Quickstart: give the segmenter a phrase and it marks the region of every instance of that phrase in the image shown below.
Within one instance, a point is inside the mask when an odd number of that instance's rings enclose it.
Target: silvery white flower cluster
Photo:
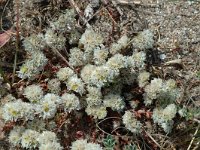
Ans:
[[[71,146],[71,150],[103,150],[103,148],[98,144],[87,142],[87,140],[81,139],[79,140],[77,140],[73,142]]]
[[[21,144],[23,148],[28,148],[26,149],[31,148],[36,148],[38,144],[37,137],[38,139],[39,133],[39,132],[29,129],[27,129],[22,133],[21,140]]]
[[[74,31],[75,17],[74,19],[75,15],[74,10],[66,10],[66,12],[60,15],[58,19],[54,22],[50,22],[50,28],[47,29],[45,34],[40,34],[42,33],[37,34],[33,34],[30,36],[25,38],[23,42],[24,48],[28,55],[30,55],[30,56],[20,68],[18,72],[18,76],[21,78],[26,79],[24,78],[34,79],[34,76],[38,74],[44,67],[47,63],[48,60],[41,50],[43,50],[45,46],[47,46],[53,49],[61,50],[65,48],[66,37],[63,36],[63,32],[66,31]]]
[[[72,93],[73,94],[65,93],[64,93],[61,98],[63,106],[64,106],[64,110],[67,112],[71,112],[73,110],[79,110],[81,108],[80,104],[79,99],[76,95]]]
[[[31,34],[31,36],[24,38],[23,45],[25,49],[25,51],[32,55],[33,54],[37,51],[41,51],[45,46],[45,44],[44,35],[40,33],[38,34]]]
[[[103,38],[101,34],[94,32],[91,28],[87,28],[81,37],[79,41],[79,48],[77,47],[70,49],[69,58],[69,63],[73,68],[80,67],[80,74],[75,73],[72,69],[68,67],[60,68],[57,73],[57,77],[60,81],[64,82],[69,90],[76,93],[80,94],[81,96],[86,94],[86,99],[87,105],[85,110],[88,115],[92,115],[94,118],[103,119],[107,114],[106,108],[110,108],[116,111],[121,111],[125,107],[125,103],[123,98],[115,90],[102,96],[101,90],[104,88],[109,88],[110,85],[116,82],[121,82],[123,83],[119,86],[114,87],[121,93],[120,89],[121,90],[124,84],[132,84],[136,78],[137,70],[143,70],[145,66],[145,62],[146,56],[145,52],[141,51],[137,52],[133,52],[131,56],[125,56],[120,54],[121,50],[127,46],[130,40],[125,34],[118,40],[116,45],[112,43],[110,50],[103,45]],[[75,106],[79,106],[78,99],[74,101]],[[129,72],[129,76],[127,76],[126,72]],[[64,97],[68,97],[70,94],[69,95]],[[124,72],[124,74],[121,73]],[[75,107],[72,108],[75,109]]]
[[[95,65],[102,65],[106,63],[106,59],[108,58],[109,51],[108,50],[104,45],[100,45],[100,46],[94,49],[94,54],[93,58]]]
[[[145,105],[149,105],[153,103],[154,100],[158,100],[161,106],[165,107],[168,104],[172,103],[177,99],[180,94],[180,89],[177,88],[175,80],[171,79],[164,81],[162,79],[158,78],[153,78],[155,79],[151,80],[150,84],[146,85],[144,88],[145,92],[143,96],[145,101],[144,100]],[[140,74],[139,81],[140,84],[141,80],[145,80],[143,79],[147,77],[141,77],[141,75]],[[142,76],[147,76],[144,74],[142,74]]]
[[[50,80],[49,80],[47,85],[48,89],[51,93],[58,94],[61,92],[61,86],[60,88],[61,84],[62,83],[58,80],[60,79],[55,78]]]
[[[70,50],[69,59],[69,63],[70,65],[75,67],[82,66],[85,64],[84,57],[84,52],[78,48],[76,47],[71,49]]]
[[[57,78],[62,81],[66,81],[75,74],[73,70],[72,69],[68,67],[63,67],[65,68],[60,68],[56,75],[57,75]]]
[[[54,117],[57,111],[56,99],[55,101],[53,101],[50,99],[43,99],[37,106],[36,111],[35,109],[36,113],[39,113],[39,116],[43,118],[44,119],[50,119]],[[52,97],[57,98],[58,97],[54,96]],[[53,96],[49,96],[51,97]]]
[[[38,85],[34,85],[34,84],[26,87],[23,94],[30,102],[31,103],[25,102],[23,102],[23,101],[19,99],[17,100],[9,101],[2,106],[2,116],[5,121],[17,121],[18,119],[31,120],[35,119],[36,115],[44,119],[49,119],[54,117],[59,107],[63,107],[66,112],[69,112],[73,110],[77,110],[81,109],[79,99],[75,94],[64,93],[61,97],[59,95],[52,93],[48,93],[44,94],[41,87]]]
[[[43,54],[41,50],[45,47],[44,40],[44,38],[42,34],[37,34],[39,35],[33,34],[30,36],[25,38],[23,42],[23,43],[25,50],[30,57],[25,62],[20,68],[20,70],[18,72],[18,76],[21,78],[26,79],[24,78],[29,78],[31,79],[41,71],[46,64],[48,60],[47,59],[45,55]]]
[[[102,99],[103,97],[101,92],[101,88],[91,86],[87,86],[88,95],[87,93],[86,98],[87,106],[85,111],[86,111],[88,115],[92,115],[94,118],[98,118],[101,119],[105,118],[107,114],[106,107],[103,106],[102,103],[103,100]]]
[[[128,44],[130,40],[127,36],[128,35],[124,35],[116,42],[118,43],[112,43],[111,47],[110,48],[110,53],[112,54],[116,54],[121,52],[121,50],[125,48]]]
[[[71,36],[74,35],[75,30],[75,26],[76,22],[75,17],[76,15],[74,10],[72,9],[67,9],[67,10],[62,13],[61,13],[59,17],[54,19],[54,20],[50,22],[50,28],[47,29],[45,35],[44,34],[44,39],[46,43],[50,48],[54,49],[61,50],[65,48],[66,38],[63,33],[67,32],[71,34]]]
[[[98,106],[102,104],[102,100],[103,96],[102,95],[101,88],[91,86],[87,86],[88,95],[87,93],[86,97],[86,101],[89,107],[90,106],[95,106],[93,105]]]
[[[85,87],[83,82],[82,79],[77,77],[77,75],[73,75],[75,76],[70,77],[65,83],[69,90],[74,91],[80,94],[81,96],[85,91]]]
[[[101,106],[87,106],[86,110],[85,111],[87,114],[92,116],[96,119],[97,118],[98,119],[102,119],[106,117],[107,115],[107,111],[105,106],[99,105]]]
[[[19,119],[32,120],[34,117],[34,109],[33,105],[32,105],[29,103],[24,102],[19,99],[18,100],[11,102],[7,102],[4,106],[3,104],[2,111],[2,118],[6,121],[17,121]]]
[[[68,67],[63,67],[65,68],[60,68],[58,72],[57,71],[57,76],[59,80],[64,81],[69,90],[74,91],[80,94],[81,96],[85,91],[84,84],[82,80],[77,76],[72,69]]]
[[[132,39],[133,47],[141,50],[145,50],[153,48],[154,41],[153,36],[154,36],[152,32],[153,31],[151,31],[147,29],[148,30],[144,30],[144,31],[139,33],[137,36]]]
[[[123,110],[124,106],[125,108],[125,103],[122,97],[118,94],[108,93],[110,94],[105,95],[103,101],[104,106],[107,107],[111,108],[113,111],[118,111]]]
[[[50,131],[44,131],[38,136],[37,140],[39,143],[39,150],[61,150],[64,148],[58,143],[58,139],[55,133]]]
[[[153,119],[154,123],[158,123],[163,129],[166,133],[170,133],[172,129],[174,121],[172,120],[175,116],[177,112],[177,108],[175,104],[171,104],[169,105],[165,108],[164,109],[160,107],[154,109],[153,112]]]
[[[21,142],[22,133],[26,130],[25,129],[24,127],[16,126],[15,125],[14,129],[11,130],[8,137],[9,142],[14,146],[19,146]]]
[[[84,32],[79,40],[79,44],[81,48],[82,45],[84,49],[83,61],[84,59],[85,64],[92,62],[93,58],[93,53],[95,48],[96,48],[102,44],[103,44],[103,40],[104,40],[102,36],[99,34],[95,32],[91,29],[89,28],[88,30],[87,28],[85,32]]]
[[[70,32],[74,30],[75,28],[76,21],[75,17],[76,15],[74,9],[68,9],[62,13],[54,22],[50,22],[50,27],[54,30],[58,30],[64,32]]]
[[[103,40],[104,40],[102,36],[99,34],[95,32],[91,29],[89,28],[90,29],[86,29],[86,30],[81,37],[79,41],[79,44],[82,45],[83,45],[84,49],[86,52],[90,52],[92,51],[98,46],[102,44],[103,44]]]
[[[136,52],[132,54],[132,56],[127,57],[127,62],[129,67],[133,69],[136,68],[139,70],[143,70],[145,66],[146,54],[145,52],[141,51],[140,52]]]
[[[87,106],[85,111],[86,111],[88,115],[92,115],[95,118],[102,119],[106,117],[107,113],[106,108],[110,108],[114,111],[122,111],[124,109],[125,105],[124,99],[119,95],[121,94],[115,94],[110,92],[103,96],[101,90],[101,88],[96,87],[92,86],[88,86],[87,88],[88,94],[87,93],[86,98]]]
[[[133,133],[137,134],[141,132],[142,124],[138,121],[137,120],[135,117],[134,113],[130,111],[125,111],[125,113],[122,117],[123,123],[127,129],[131,131]]]
[[[32,103],[39,103],[43,97],[43,92],[42,88],[38,85],[33,85],[35,84],[31,85],[30,85],[25,88],[24,91],[23,95]]]
[[[57,34],[55,31],[50,28],[48,30],[47,28],[45,35],[44,34],[44,39],[47,45],[52,48],[54,49],[61,50],[65,47],[66,38],[61,34]]]
[[[34,149],[39,148],[39,150],[62,150],[63,148],[58,142],[58,140],[55,133],[50,131],[44,131],[41,133],[38,132],[34,130],[29,129],[25,129],[24,127],[17,126],[12,130],[11,130],[8,138],[10,143],[13,145],[11,146],[20,146],[27,149]]]
[[[150,82],[148,82],[150,75],[150,73],[145,71],[141,72],[140,72],[138,76],[138,81],[139,87],[143,88],[144,87]]]

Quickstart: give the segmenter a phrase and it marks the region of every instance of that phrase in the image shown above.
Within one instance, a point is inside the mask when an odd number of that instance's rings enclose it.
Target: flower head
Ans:
[[[111,54],[115,54],[120,53],[122,49],[126,47],[128,45],[129,39],[127,36],[128,35],[124,35],[116,42],[118,43],[113,43],[110,48],[110,52]]]
[[[88,143],[87,145],[86,143],[85,150],[103,150],[103,148],[98,144],[92,143]]]
[[[61,102],[61,98],[57,95],[52,93],[48,93],[44,96],[43,100],[46,101],[51,101],[55,103],[56,104],[60,104]]]
[[[91,49],[93,50],[95,47],[103,43],[103,39],[101,35],[95,32],[91,29],[86,29],[85,33],[84,33],[79,41],[79,45],[80,44],[84,45],[84,49],[86,50]]]
[[[101,88],[90,86],[88,86],[87,89],[88,92],[86,100],[88,105],[91,106],[96,105],[100,105],[102,102],[102,97]]]
[[[65,46],[66,38],[61,34],[57,35],[52,29],[48,29],[45,34],[45,37],[44,38],[46,43],[49,47],[54,48],[58,50],[60,50],[64,48]]]
[[[39,146],[39,150],[63,150],[63,147],[59,144],[61,143],[55,142],[47,142],[49,143],[42,144]]]
[[[34,78],[43,68],[46,64],[48,60],[44,54],[40,51],[35,51],[31,56],[29,59],[25,60],[25,63],[21,66],[19,71],[18,72],[18,77],[25,79],[27,78],[31,79],[35,79]]]
[[[127,63],[128,67],[135,69],[138,68],[136,69],[142,70],[144,68],[145,64],[146,57],[146,53],[142,51],[138,52],[136,52],[132,54],[132,56],[127,57]]]
[[[32,84],[34,85],[30,85],[25,88],[24,91],[23,95],[28,99],[29,99],[30,102],[35,103],[39,103],[40,101],[43,97],[43,93],[42,88],[38,85],[36,85]]]
[[[106,117],[107,113],[106,107],[102,106],[88,106],[85,111],[86,111],[87,114],[93,116],[95,118],[102,119]]]
[[[75,11],[72,9],[68,9],[63,13],[62,13],[56,21],[50,23],[50,27],[54,30],[63,31],[61,32],[65,31],[70,32],[74,30],[76,22],[75,15],[76,17]]]
[[[66,93],[64,94],[63,94],[61,98],[62,100],[62,104],[64,105],[64,109],[65,111],[69,111],[69,112],[73,110],[79,110],[80,109],[80,105],[79,98],[74,94],[70,94]]]
[[[138,80],[139,87],[141,87],[141,88],[145,86],[148,82],[150,75],[150,73],[149,73],[145,71],[146,72],[143,72],[139,73]]]
[[[74,91],[82,95],[85,91],[84,86],[84,84],[82,80],[75,75],[71,77],[65,82],[66,84],[66,85],[69,89],[70,90]]]
[[[61,85],[61,81],[60,83],[59,79],[55,78],[50,80],[49,80],[47,85],[49,90],[53,93],[55,94],[59,94],[61,90],[60,85]]]
[[[114,70],[117,69],[115,70],[119,70],[119,69],[127,67],[126,58],[127,57],[125,57],[121,54],[115,54],[113,57],[109,58],[106,64],[106,65]]]
[[[96,65],[100,65],[105,64],[106,60],[108,56],[108,52],[109,54],[108,49],[106,49],[103,45],[100,49],[100,47],[95,48],[94,51],[94,55],[93,60],[94,58],[94,62]]]
[[[141,130],[142,124],[138,121],[137,120],[135,117],[135,116],[132,112],[128,111],[125,111],[125,113],[122,118],[123,118],[123,123],[124,123],[126,128],[130,130],[131,132],[136,133],[136,134],[141,132]]]
[[[64,81],[65,81],[70,78],[70,77],[74,75],[74,71],[68,67],[63,67],[65,68],[60,68],[58,72],[57,71],[57,76],[59,80]]]
[[[45,119],[49,119],[54,117],[57,111],[57,106],[54,101],[49,100],[51,99],[48,99],[41,101],[42,102],[38,105],[36,105],[37,109],[36,108],[37,113],[39,113],[42,118]]]
[[[114,70],[109,67],[104,65],[105,66],[98,66],[95,68],[94,69],[91,73],[91,75],[89,83],[92,85],[99,87],[99,88],[104,86],[109,83],[113,81],[113,79],[119,75],[119,72]]]
[[[43,34],[39,34],[35,35],[37,34],[33,34],[30,36],[25,38],[23,42],[24,47],[27,52],[31,54],[32,54],[36,51],[39,51],[43,49],[45,45],[44,42],[43,38],[44,40],[44,38]]]
[[[57,142],[58,141],[57,137],[55,133],[50,131],[44,131],[38,136],[37,141],[40,143],[38,144],[43,144]]]
[[[164,109],[160,107],[154,109],[153,112],[153,117],[152,115],[154,123],[158,123],[164,130],[167,133],[171,132],[171,130],[173,126],[173,120],[172,120],[175,116],[177,112],[177,108],[175,104],[171,104],[169,105],[165,108]]]
[[[91,74],[96,67],[96,66],[90,64],[86,64],[88,65],[85,65],[81,71],[81,75],[80,73],[82,79],[83,79],[84,82],[88,84],[90,82],[91,78]]]
[[[71,50],[70,48],[69,60],[69,64],[75,67],[84,65],[85,61],[84,60],[84,52],[82,51],[78,48],[72,48]]]
[[[23,148],[28,148],[26,149],[35,148],[38,146],[38,142],[37,139],[40,133],[36,131],[28,129],[24,131],[21,138],[21,144]]]
[[[81,139],[79,140],[77,140],[72,143],[71,150],[103,150],[99,144],[92,143],[88,143],[87,140]]]
[[[28,103],[22,102],[21,100],[17,100],[15,101],[6,103],[3,107],[2,110],[3,111],[2,114],[3,119],[5,119],[5,121],[17,121],[17,119],[23,119],[21,118],[28,120],[28,119],[32,120],[34,117],[34,111],[33,106]]]
[[[72,143],[71,150],[85,150],[85,148],[87,144],[87,140],[79,139],[81,140],[77,140]]]
[[[152,32],[153,31],[148,30],[144,30],[135,37],[134,37],[132,41],[133,41],[132,44],[133,42],[133,47],[136,48],[144,50],[148,49],[153,48],[154,41],[153,36],[154,36]]]
[[[21,138],[22,134],[23,133],[25,129],[23,127],[17,126],[15,127],[14,128],[14,129],[10,131],[8,138],[10,143],[14,146],[18,146],[21,142]]]
[[[121,110],[124,108],[125,104],[121,96],[117,94],[115,94],[109,93],[108,95],[104,96],[103,102],[105,107],[109,107],[113,110],[115,111],[116,110],[120,111]]]

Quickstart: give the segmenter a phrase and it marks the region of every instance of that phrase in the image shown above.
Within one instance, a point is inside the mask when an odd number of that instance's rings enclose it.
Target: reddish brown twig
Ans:
[[[14,83],[16,68],[17,60],[17,56],[19,49],[20,38],[19,31],[19,2],[20,4],[19,0],[17,0],[16,7],[16,39],[15,46],[16,48],[14,60],[13,70],[12,83],[13,84]]]

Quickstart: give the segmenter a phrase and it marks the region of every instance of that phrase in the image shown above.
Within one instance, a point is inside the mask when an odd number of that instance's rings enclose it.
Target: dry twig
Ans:
[[[120,9],[118,5],[117,7],[117,2],[114,0],[112,0],[113,5],[114,5],[121,16],[123,15],[123,13],[121,9]]]
[[[187,149],[188,150],[190,150],[191,147],[196,137],[195,137],[199,130],[200,126],[200,124],[199,124],[195,131],[195,134],[194,132],[193,137]]]
[[[113,135],[105,131],[101,128],[100,128],[99,124],[100,124],[105,121],[109,119],[122,119],[119,117],[109,117],[107,118],[106,118],[100,121],[96,124],[97,128],[103,132],[104,133],[108,135],[112,135],[111,136]]]
[[[57,54],[57,56],[58,56],[65,62],[67,66],[74,70],[74,68],[73,67],[69,65],[69,63],[65,58],[59,51],[60,50],[58,50],[54,48],[52,49],[55,54]]]
[[[148,132],[144,130],[147,136],[160,148],[162,147],[156,142],[156,141]]]
[[[17,62],[17,57],[19,49],[20,38],[19,31],[19,5],[20,1],[18,0],[16,4],[17,5],[16,8],[16,39],[15,46],[16,48],[14,60],[13,70],[12,83],[13,84],[15,79],[15,75]]]

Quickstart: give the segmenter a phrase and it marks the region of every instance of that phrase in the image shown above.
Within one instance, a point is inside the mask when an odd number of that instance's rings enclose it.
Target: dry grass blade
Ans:
[[[187,149],[188,150],[190,150],[193,143],[196,137],[195,137],[197,134],[199,130],[200,126],[200,124],[199,124],[195,131],[195,134],[194,132],[193,137]]]

